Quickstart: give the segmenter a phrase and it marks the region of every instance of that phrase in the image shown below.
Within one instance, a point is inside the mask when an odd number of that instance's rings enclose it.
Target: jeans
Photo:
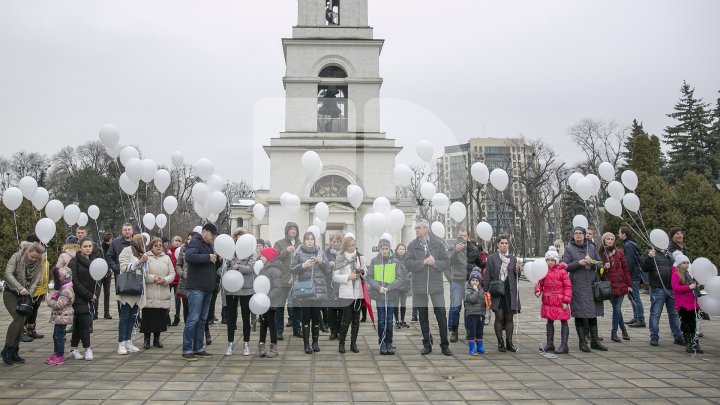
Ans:
[[[665,305],[669,321],[670,327],[675,338],[679,338],[682,337],[678,313],[675,309],[674,297],[671,293],[662,288],[651,287],[650,290],[651,305],[650,312],[649,328],[651,337],[659,338],[659,322],[663,307]]]
[[[189,307],[188,316],[183,333],[183,354],[189,354],[204,351],[204,335],[210,304],[212,298],[213,292],[193,289],[187,289],[186,292]]]
[[[138,305],[134,305],[133,307],[126,303],[125,303],[120,306],[119,312],[118,335],[118,342],[124,342],[132,339],[132,333],[135,322],[137,318],[138,312]]]
[[[64,356],[66,329],[67,325],[63,324],[55,324],[53,333],[54,353],[58,356]]]
[[[284,328],[285,304],[287,300],[290,290],[290,286],[284,286],[280,288],[280,294],[278,298],[279,302],[284,303],[276,309],[275,312],[275,327],[277,335],[282,335]]]
[[[382,347],[392,348],[393,338],[393,325],[394,303],[387,300],[376,300],[376,310],[378,318],[378,344]]]
[[[450,283],[450,306],[448,318],[448,326],[450,331],[456,330],[459,325],[459,319],[465,292],[465,283],[459,283],[454,281]]]
[[[625,324],[623,319],[622,310],[622,304],[625,296],[613,296],[611,299],[612,311],[612,327],[611,332],[616,333],[619,326],[621,330],[625,330]]]
[[[438,325],[441,341],[441,348],[445,348],[449,347],[446,314],[444,304],[444,295],[441,291],[440,293],[434,293],[429,296],[432,303],[434,312]],[[428,307],[428,295],[424,294],[416,294],[414,301],[418,308],[418,312],[419,320],[423,337],[423,347],[431,347],[433,344],[433,339],[429,328]]]
[[[632,285],[632,290],[629,296],[633,312],[633,318],[639,322],[643,322],[645,321],[643,304],[640,295],[640,288],[641,280],[633,280]]]
[[[466,340],[470,341],[477,340],[483,340],[484,323],[485,317],[484,315],[470,315],[465,317]]]

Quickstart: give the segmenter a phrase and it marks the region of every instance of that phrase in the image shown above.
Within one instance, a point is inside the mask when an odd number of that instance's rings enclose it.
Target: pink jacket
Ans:
[[[74,310],[72,305],[74,300],[74,293],[72,283],[70,282],[65,284],[50,297],[48,301],[48,306],[52,308],[50,320],[50,323],[65,325],[72,325],[74,316]]]
[[[676,268],[674,265],[672,269],[671,283],[673,292],[674,293],[675,309],[678,310],[682,308],[693,311],[699,308],[695,296],[694,291],[690,289],[688,285],[682,284]]]
[[[564,263],[559,263],[555,267],[550,268],[546,276],[536,284],[534,291],[542,293],[541,317],[550,320],[568,320],[571,316],[569,305],[572,299],[572,289],[568,274],[566,270],[568,266]],[[568,304],[568,308],[563,311],[562,304]]]

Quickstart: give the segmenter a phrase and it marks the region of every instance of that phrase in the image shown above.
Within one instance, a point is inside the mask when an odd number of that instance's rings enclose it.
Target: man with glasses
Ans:
[[[206,352],[203,340],[212,295],[217,283],[217,270],[221,267],[223,260],[215,253],[213,244],[218,232],[216,226],[210,222],[203,226],[201,233],[193,237],[185,250],[185,260],[188,266],[186,282],[186,292],[189,307],[188,315],[183,334],[183,358],[189,361],[195,361],[199,357],[205,358],[213,356]]]
[[[418,308],[419,320],[423,336],[423,347],[421,354],[426,355],[432,352],[433,339],[430,332],[428,314],[428,296],[430,297],[439,329],[442,353],[450,357],[452,353],[449,347],[447,321],[444,303],[444,296],[443,277],[449,278],[449,262],[446,249],[443,242],[430,234],[430,227],[427,220],[422,219],[418,221],[415,227],[417,238],[410,243],[407,248],[407,254],[406,265],[409,271],[413,272],[412,286],[414,303]]]

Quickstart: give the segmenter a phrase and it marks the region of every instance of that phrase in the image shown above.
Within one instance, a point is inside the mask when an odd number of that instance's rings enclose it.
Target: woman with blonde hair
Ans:
[[[338,296],[338,302],[343,312],[340,326],[338,334],[339,344],[338,349],[339,353],[345,353],[345,343],[348,329],[351,325],[351,335],[350,350],[355,353],[359,352],[357,345],[357,339],[359,331],[360,314],[360,310],[363,305],[364,296],[362,289],[362,280],[365,270],[365,266],[364,257],[357,252],[355,239],[350,237],[345,237],[336,258],[335,269],[333,272],[333,282],[339,285]]]
[[[132,343],[132,334],[133,328],[138,316],[138,311],[144,307],[146,302],[146,297],[144,293],[141,295],[128,295],[118,294],[117,299],[120,305],[118,329],[118,345],[117,354],[124,355],[130,353],[138,352],[140,350]],[[132,244],[124,248],[120,254],[119,259],[119,273],[130,272],[141,274],[147,269],[148,256],[145,252],[144,237],[140,234],[136,234],[132,236]]]

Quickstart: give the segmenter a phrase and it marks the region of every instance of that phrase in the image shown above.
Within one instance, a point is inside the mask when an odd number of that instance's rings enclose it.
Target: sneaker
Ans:
[[[186,360],[187,361],[196,361],[198,360],[196,356],[195,358],[195,355],[191,353],[184,353],[183,355],[182,353],[182,358]]]
[[[203,350],[204,351],[199,352],[195,352],[194,355],[195,357],[204,358],[209,358],[213,357],[213,355]]]
[[[225,354],[225,356],[230,356],[233,354],[234,344],[233,342],[228,342],[228,345]]]
[[[45,359],[45,363],[48,365],[53,365],[55,360],[57,356],[54,352],[51,355]]]
[[[266,350],[265,343],[263,342],[259,342],[258,345],[258,353],[259,357],[266,357],[267,352]]]
[[[51,365],[64,365],[65,358],[63,357],[65,356],[56,356]]]
[[[129,340],[125,341],[125,346],[128,352],[131,353],[135,353],[140,351],[140,349],[133,344],[132,340]]]
[[[118,342],[118,345],[117,354],[122,355],[127,355],[128,353],[125,343],[126,342]]]
[[[270,348],[267,352],[266,357],[270,358],[274,358],[278,356],[277,346],[278,345],[270,343]]]
[[[244,342],[243,345],[243,356],[248,356],[251,354],[250,351],[249,344],[248,342]]]
[[[654,346],[658,346],[659,344],[659,338],[654,336],[652,336],[650,341],[650,345]]]
[[[93,353],[91,348],[87,348],[85,352],[84,359],[85,360],[89,361],[93,360]]]
[[[82,359],[85,357],[76,349],[72,349],[70,352],[70,358],[75,359]]]

